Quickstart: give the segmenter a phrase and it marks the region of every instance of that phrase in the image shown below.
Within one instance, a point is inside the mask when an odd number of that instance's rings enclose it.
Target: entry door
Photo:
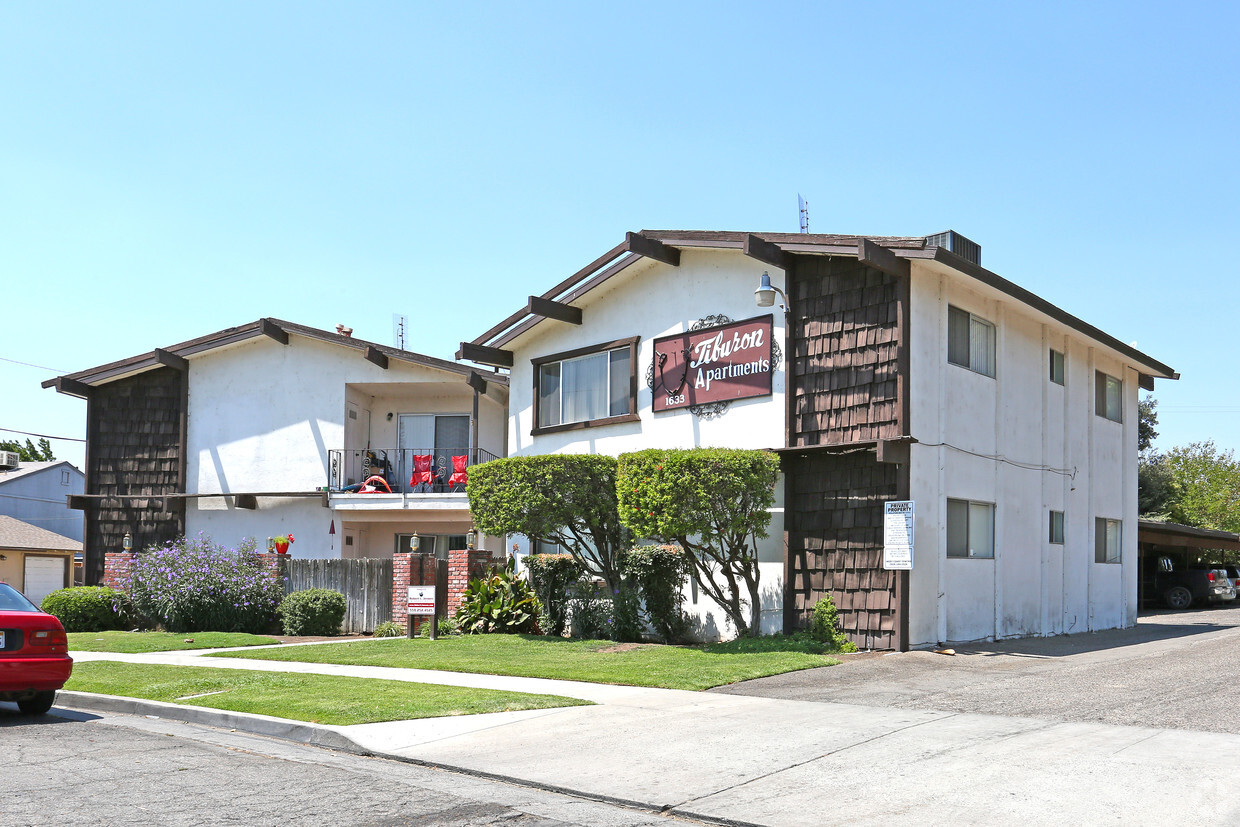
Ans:
[[[451,472],[451,455],[469,455],[469,415],[401,414],[399,420],[399,447],[407,467],[412,467],[412,454],[433,453],[436,472]]]
[[[49,593],[66,587],[66,574],[68,558],[56,557],[26,556],[25,560],[23,592],[27,598],[38,606]]]

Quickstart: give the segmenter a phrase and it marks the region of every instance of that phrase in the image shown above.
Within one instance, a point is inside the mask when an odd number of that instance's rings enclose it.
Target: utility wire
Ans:
[[[0,361],[3,361],[24,366],[31,367],[56,373],[68,373],[68,371],[35,364],[8,358],[4,357],[0,357]]]
[[[8,433],[13,433],[42,438],[86,443],[86,439],[59,436],[55,436],[37,433],[27,432],[19,430],[0,427],[0,431]]]
[[[1026,463],[1008,459],[1000,454],[984,454],[970,451],[948,443],[913,443],[925,447],[946,447],[956,451],[977,457],[1005,463],[1027,470],[1044,471],[1069,477],[1074,479],[1077,472],[1077,468],[1067,469],[1062,469],[1040,464]]]

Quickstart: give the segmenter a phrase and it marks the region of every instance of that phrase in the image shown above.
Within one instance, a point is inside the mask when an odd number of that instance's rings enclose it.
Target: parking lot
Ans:
[[[1155,611],[1142,616],[1134,629],[956,646],[954,656],[924,651],[853,656],[842,666],[785,674],[721,688],[712,691],[787,699],[1044,718],[1058,720],[1240,733],[1240,607],[1181,612]]]

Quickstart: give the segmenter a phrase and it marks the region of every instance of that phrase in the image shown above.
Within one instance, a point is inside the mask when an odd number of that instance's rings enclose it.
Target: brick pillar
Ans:
[[[138,552],[104,553],[104,574],[101,585],[116,589],[123,589],[129,580],[130,573],[138,557]]]
[[[469,579],[475,579],[483,576],[491,562],[490,552],[485,550],[472,550],[450,550],[448,554],[448,573],[447,612],[449,616],[454,616],[461,603]]]
[[[408,586],[435,585],[436,562],[433,554],[397,552],[393,557],[392,606],[392,621],[407,629],[408,615]],[[414,629],[415,635],[430,618],[416,616]]]

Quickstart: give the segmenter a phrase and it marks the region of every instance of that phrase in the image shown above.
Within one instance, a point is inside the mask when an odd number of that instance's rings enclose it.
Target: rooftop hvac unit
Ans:
[[[925,237],[926,245],[932,247],[941,247],[971,262],[980,266],[980,245],[953,231],[949,230],[944,232]]]
[[[19,453],[10,451],[0,451],[0,470],[13,470],[17,468],[20,462],[20,457]]]

